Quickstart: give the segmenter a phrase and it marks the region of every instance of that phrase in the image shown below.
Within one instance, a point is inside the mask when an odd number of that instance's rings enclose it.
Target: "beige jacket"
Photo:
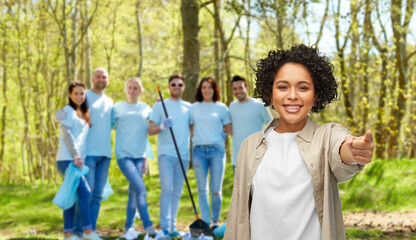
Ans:
[[[351,178],[356,173],[362,170],[363,166],[359,165],[346,165],[341,161],[339,151],[342,144],[345,138],[349,133],[342,125],[334,123],[328,123],[321,126],[315,123],[307,116],[307,121],[304,127],[296,137],[299,150],[311,174],[313,183],[315,204],[322,230],[322,240],[339,240],[346,239],[341,206],[337,184]],[[253,134],[245,139],[240,148],[237,159],[232,198],[228,216],[224,239],[227,240],[250,240],[250,225],[249,221],[250,217],[251,199],[251,186],[254,175],[266,149],[266,144],[265,133],[270,126],[274,128],[279,125],[279,119],[274,119],[264,130]]]

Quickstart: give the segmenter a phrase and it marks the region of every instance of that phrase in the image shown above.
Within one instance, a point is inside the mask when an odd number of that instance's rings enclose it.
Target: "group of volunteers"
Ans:
[[[103,190],[107,180],[111,156],[111,130],[116,130],[115,154],[119,168],[129,182],[128,199],[126,210],[125,238],[134,237],[134,221],[138,210],[146,233],[155,234],[149,215],[146,197],[146,189],[142,176],[146,171],[146,156],[147,136],[158,134],[157,147],[160,182],[160,227],[164,235],[162,239],[180,236],[176,228],[176,218],[184,182],[184,178],[169,128],[172,128],[185,170],[188,168],[190,156],[190,140],[192,140],[192,160],[198,187],[199,206],[203,220],[214,228],[218,227],[222,202],[222,188],[226,159],[224,142],[227,135],[233,135],[233,169],[240,144],[247,136],[262,129],[272,118],[268,109],[259,101],[248,96],[248,81],[240,76],[234,76],[231,84],[236,101],[232,102],[229,109],[220,100],[220,92],[215,79],[208,77],[202,78],[197,87],[194,105],[181,99],[185,86],[185,78],[179,74],[171,75],[168,80],[169,98],[164,101],[169,117],[166,119],[161,102],[156,102],[152,108],[138,99],[144,91],[143,82],[138,78],[134,77],[127,80],[124,87],[127,99],[115,104],[104,92],[110,81],[107,71],[102,68],[97,68],[92,75],[92,89],[87,90],[83,83],[75,81],[71,83],[68,89],[69,104],[57,113],[55,118],[60,124],[60,142],[57,157],[57,164],[59,172],[64,175],[65,170],[72,161],[76,167],[88,166],[89,172],[81,180],[77,190],[79,197],[78,203],[68,210],[64,210],[64,239],[101,239],[97,233],[97,222]],[[211,209],[209,205],[209,192],[211,196]],[[78,206],[79,214],[74,210]]]
[[[318,113],[337,98],[337,83],[333,75],[333,65],[315,46],[309,47],[299,43],[286,50],[270,51],[267,57],[257,62],[255,95],[263,101],[249,97],[247,79],[234,75],[231,85],[236,100],[228,107],[220,101],[220,92],[214,78],[206,77],[201,79],[196,90],[195,103],[190,103],[181,99],[185,86],[185,78],[179,74],[170,76],[168,80],[169,98],[164,101],[169,116],[167,119],[161,102],[156,102],[152,108],[138,99],[144,91],[143,84],[139,78],[130,78],[125,83],[126,100],[115,104],[104,92],[110,80],[107,71],[101,67],[95,70],[91,80],[93,89],[87,90],[82,82],[72,82],[68,88],[69,104],[57,113],[56,120],[60,122],[60,139],[57,157],[57,168],[62,175],[71,162],[78,167],[88,166],[89,172],[81,180],[77,190],[78,202],[71,208],[64,211],[64,239],[101,239],[96,231],[103,190],[107,181],[111,155],[111,130],[116,130],[115,153],[119,167],[129,183],[128,200],[126,209],[125,238],[129,239],[134,233],[134,220],[138,209],[146,233],[156,234],[149,216],[146,198],[146,188],[141,175],[146,171],[146,156],[147,136],[158,134],[157,147],[160,182],[160,227],[163,232],[162,240],[180,236],[176,228],[176,218],[184,180],[176,150],[169,129],[174,133],[181,157],[186,171],[190,160],[190,141],[192,141],[192,162],[197,182],[199,206],[202,218],[213,229],[218,227],[222,202],[222,187],[226,159],[224,142],[228,133],[233,137],[233,151],[232,168],[235,175],[232,198],[226,226],[224,239],[242,240],[249,239],[346,239],[337,184],[349,179],[371,161],[374,145],[370,130],[360,137],[352,136],[343,126],[335,123],[318,125],[308,116],[309,112]],[[266,105],[277,111],[279,118],[273,119]]]

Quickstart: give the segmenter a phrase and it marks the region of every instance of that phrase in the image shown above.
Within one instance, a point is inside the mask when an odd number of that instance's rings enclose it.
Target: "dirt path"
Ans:
[[[367,231],[372,229],[381,231],[387,233],[392,233],[396,232],[403,233],[407,233],[412,235],[416,235],[416,211],[396,212],[365,211],[367,212],[344,212],[344,222],[346,229],[355,229]]]

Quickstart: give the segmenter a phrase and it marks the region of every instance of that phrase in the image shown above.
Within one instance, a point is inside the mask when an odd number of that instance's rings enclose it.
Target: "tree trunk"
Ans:
[[[284,21],[284,20],[286,17],[286,1],[284,0],[275,0],[277,10],[275,11],[277,23],[276,30],[278,38],[277,39],[277,48],[279,49],[283,49],[284,47],[283,34],[283,30],[285,26]]]
[[[8,66],[7,61],[8,57],[7,56],[8,54],[7,49],[8,47],[7,28],[5,21],[2,21],[1,27],[2,37],[3,35],[2,54],[2,61],[1,66],[3,70],[2,73],[3,73],[2,77],[3,89],[2,94],[3,92],[2,113],[2,123],[0,137],[1,137],[0,144],[1,142],[0,155],[0,176],[2,171],[3,167],[5,147],[6,128],[7,110],[8,103],[7,92],[7,88]],[[7,14],[10,14],[10,8],[9,6]]]
[[[181,13],[182,19],[183,41],[183,73],[187,86],[183,95],[183,97],[185,100],[193,102],[195,98],[195,93],[198,82],[200,67],[200,54],[199,31],[199,5],[197,0],[181,0]]]
[[[388,63],[388,51],[386,47],[388,41],[386,32],[384,27],[382,25],[381,28],[382,36],[384,36],[384,44],[379,42],[379,40],[375,34],[371,19],[371,13],[369,16],[369,30],[372,42],[380,54],[381,62],[380,80],[380,84],[378,102],[378,106],[376,112],[377,117],[375,130],[374,134],[375,138],[375,147],[376,145],[375,153],[375,157],[380,158],[385,158],[387,137],[389,132],[386,130],[385,115],[385,110],[387,90],[388,80],[388,73],[387,69]],[[380,24],[381,24],[379,11],[377,6],[376,11]],[[371,4],[366,2],[369,6]]]
[[[342,1],[338,0],[337,12],[335,12],[335,19],[334,17],[335,25],[335,37],[338,60],[340,65],[341,82],[343,97],[344,97],[343,101],[347,117],[348,127],[354,126],[353,112],[352,105],[349,95],[350,91],[347,79],[347,69],[344,53],[346,45],[349,39],[349,30],[344,39],[343,45],[340,38],[341,35],[339,23],[340,19],[340,10],[341,2]],[[349,28],[351,29],[352,22]]]
[[[138,48],[139,60],[139,64],[138,71],[136,75],[138,77],[140,77],[142,73],[143,67],[143,53],[142,36],[142,32],[141,23],[139,6],[140,4],[140,0],[137,0],[136,5],[136,9],[135,7],[136,13],[137,31]]]
[[[251,79],[252,71],[251,64],[250,66],[251,60],[251,58],[250,53],[251,53],[250,46],[250,40],[251,20],[251,0],[247,0],[247,15],[246,13],[247,24],[245,44],[245,48],[244,55],[246,60],[245,62],[246,76],[247,80]],[[249,87],[249,95],[252,96],[254,92],[254,86],[253,81],[248,81]]]
[[[399,139],[401,132],[401,122],[403,118],[406,105],[405,90],[405,86],[408,82],[408,68],[405,64],[405,60],[407,57],[407,52],[406,52],[408,25],[413,14],[413,1],[408,0],[405,10],[404,22],[402,23],[403,16],[401,12],[403,8],[401,0],[391,0],[391,22],[393,33],[393,38],[396,66],[397,91],[397,97],[395,107],[393,107],[389,126],[393,129],[392,134],[390,134],[388,153],[388,158],[400,157],[398,151]]]
[[[77,80],[78,80],[78,72],[76,67],[77,65],[77,41],[78,19],[79,12],[78,5],[78,0],[73,0],[72,5],[73,12],[72,15],[72,24],[71,28],[72,48],[71,46],[72,51],[70,52],[71,58],[71,65],[70,63],[72,75],[72,81]]]
[[[86,84],[88,89],[92,88],[91,87],[92,70],[91,61],[91,51],[90,36],[88,24],[89,15],[88,6],[88,1],[85,1],[84,3],[85,17],[83,24],[83,26],[86,32],[85,35],[86,40],[85,49],[85,53],[86,75],[86,79],[83,79],[83,80]]]
[[[370,51],[372,47],[370,42],[371,38],[371,26],[370,28],[371,20],[371,14],[372,10],[370,4],[370,0],[365,0],[365,12],[363,30],[363,47],[364,51],[361,53],[364,54],[361,64],[363,67],[363,79],[362,86],[363,84],[362,93],[363,95],[361,103],[362,109],[362,117],[361,121],[362,123],[362,127],[360,132],[363,134],[367,131],[367,124],[369,117],[369,110],[368,106],[369,102],[369,72],[368,70],[370,62]]]

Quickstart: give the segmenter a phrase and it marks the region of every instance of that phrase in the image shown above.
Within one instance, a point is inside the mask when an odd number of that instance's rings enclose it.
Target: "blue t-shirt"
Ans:
[[[182,100],[176,101],[169,99],[164,101],[169,117],[172,117],[173,126],[172,127],[182,160],[189,160],[189,143],[190,132],[189,128],[190,122],[190,115],[189,110],[192,105],[188,102]],[[177,154],[174,145],[169,129],[165,129],[159,133],[158,138],[158,155],[165,155],[177,158]],[[149,120],[159,125],[166,119],[161,102],[156,102],[153,107],[152,112]]]
[[[216,101],[218,102],[197,102],[193,104],[190,109],[191,120],[191,124],[193,124],[193,134],[192,141],[194,146],[199,145],[203,145],[216,144],[220,145],[224,148],[224,141],[222,137],[223,126],[231,123],[231,119],[229,111],[227,107],[224,103]]]
[[[75,146],[80,153],[82,159],[85,159],[86,153],[86,145],[87,137],[89,130],[88,124],[85,120],[78,117],[75,111],[71,106],[67,105],[62,110],[66,112],[66,118],[60,123],[63,125],[71,128],[71,133],[73,136],[75,142]],[[64,139],[62,132],[60,132],[59,140],[59,144],[57,154],[57,161],[68,160],[73,160],[73,157],[66,145]]]
[[[146,104],[142,102],[138,102],[134,104],[129,104],[125,101],[116,103],[113,108],[113,122],[116,126],[116,133],[115,154],[117,159],[128,157],[133,158],[141,158],[146,157],[146,152],[148,129],[148,119],[152,109]]]
[[[97,94],[90,90],[86,90],[86,97],[89,109],[90,109],[90,120],[92,125],[89,131],[87,139],[87,156],[105,156],[111,159],[111,123],[113,102],[107,95],[103,94]]]
[[[269,111],[264,105],[263,103],[256,99],[251,98],[250,100],[244,103],[241,103],[236,100],[230,104],[230,113],[232,121],[233,127],[233,150],[232,165],[236,165],[236,159],[240,146],[244,139],[250,135],[263,129],[263,126],[273,119]]]

